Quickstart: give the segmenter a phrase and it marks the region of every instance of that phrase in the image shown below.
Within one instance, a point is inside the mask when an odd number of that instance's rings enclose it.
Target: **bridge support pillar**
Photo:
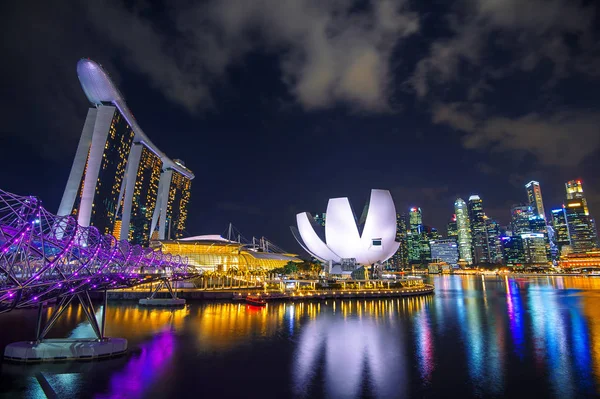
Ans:
[[[139,305],[146,306],[163,306],[172,307],[183,306],[186,304],[186,300],[182,298],[177,298],[177,293],[173,289],[170,280],[167,278],[163,278],[157,285],[150,297],[141,299],[139,301]],[[155,298],[156,294],[163,288],[167,288],[170,294],[170,298]]]
[[[120,355],[127,351],[127,340],[122,338],[109,338],[105,336],[107,298],[105,290],[101,316],[101,325],[98,324],[94,307],[87,291],[61,297],[60,298],[49,318],[43,324],[43,303],[39,303],[35,341],[24,341],[12,343],[5,347],[4,358],[9,361],[28,362],[60,361],[73,360],[89,360]],[[79,339],[45,339],[48,333],[69,306],[74,298],[78,299],[96,337]]]

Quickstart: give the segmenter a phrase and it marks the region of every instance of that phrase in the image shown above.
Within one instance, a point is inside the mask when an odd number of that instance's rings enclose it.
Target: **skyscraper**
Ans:
[[[421,264],[425,265],[431,262],[432,258],[431,257],[431,253],[430,242],[433,240],[439,240],[440,236],[436,228],[428,226],[423,226],[421,234],[421,238],[420,242],[421,242],[420,250]]]
[[[549,265],[547,242],[546,236],[542,233],[523,233],[521,235],[524,263],[530,265],[545,266]]]
[[[418,231],[420,233],[422,230],[423,225],[422,218],[422,213],[421,208],[413,207],[414,208],[410,208],[409,219],[409,223],[411,231],[412,230]]]
[[[407,233],[408,257],[411,264],[421,264],[421,237],[423,230],[421,208],[414,207],[409,209],[409,229]]]
[[[543,203],[540,185],[539,182],[533,180],[525,185],[527,193],[529,204],[532,208],[535,214],[542,217],[545,221],[546,218]]]
[[[468,208],[470,226],[472,241],[472,247],[474,258],[474,264],[489,263],[489,251],[487,239],[487,234],[486,217],[483,208],[483,203],[481,199],[478,195],[473,195],[469,197]]]
[[[470,223],[469,222],[468,209],[466,203],[459,197],[455,202],[455,212],[457,220],[458,242],[459,254],[460,258],[467,262],[467,264],[472,264],[473,262],[471,242],[471,236],[469,227]]]
[[[575,199],[582,199],[583,209],[586,215],[589,215],[589,210],[587,204],[587,200],[586,200],[582,186],[582,182],[579,178],[578,180],[572,180],[565,183],[566,193],[566,197],[568,200]]]
[[[169,225],[173,232],[173,237],[180,237],[184,229],[193,173],[179,161],[170,159],[157,148],[144,133],[128,108],[121,94],[100,65],[88,59],[81,59],[77,65],[77,73],[84,92],[93,106],[89,109],[65,191],[57,215],[73,215],[81,226],[95,226],[102,233],[114,233],[119,239],[127,239],[136,244],[147,245],[152,234],[159,226],[159,238],[164,239]]]
[[[456,214],[453,214],[453,216],[447,225],[447,237],[450,238],[454,238],[457,242],[458,238],[458,235],[456,218]]]
[[[503,248],[503,253],[504,261],[507,266],[514,267],[520,267],[525,263],[522,238],[520,235],[514,235],[512,236],[502,237],[501,240]]]
[[[575,180],[572,180],[566,183],[565,184],[567,196],[567,200],[575,199],[579,199],[582,201],[584,214],[590,216],[590,223],[593,237],[592,239],[596,246],[599,246],[598,240],[598,236],[597,227],[594,218],[591,218],[587,202],[582,185],[582,181],[579,179]]]
[[[585,206],[583,198],[566,200],[565,209],[565,214],[569,235],[569,239],[573,252],[580,253],[594,249],[596,246],[596,236],[589,216],[585,210]]]
[[[486,217],[486,222],[487,240],[489,255],[489,263],[497,264],[502,262],[503,259],[501,237],[501,233],[499,224],[494,220]]]
[[[406,214],[397,214],[396,217],[397,224],[396,239],[400,244],[397,252],[393,255],[392,260],[393,265],[396,269],[400,269],[407,268],[409,264],[409,260],[407,236]]]
[[[511,210],[511,224],[510,226],[513,236],[531,232],[529,219],[534,216],[534,214],[531,206],[527,205],[514,205]]]

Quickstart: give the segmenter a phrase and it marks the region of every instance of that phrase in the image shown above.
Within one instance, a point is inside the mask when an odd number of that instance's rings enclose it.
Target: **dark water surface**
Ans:
[[[29,365],[1,364],[0,397],[45,397],[40,382],[56,392],[57,397],[112,398],[285,398],[289,397],[328,398],[379,397],[383,398],[434,397],[470,398],[475,397],[546,398],[598,397],[600,382],[600,277],[572,277],[511,278],[471,276],[439,276],[431,279],[437,288],[434,296],[417,298],[270,304],[264,309],[229,303],[193,303],[181,310],[143,309],[131,302],[109,303],[107,334],[129,339],[130,353],[122,357],[102,361]],[[0,348],[13,341],[30,339],[35,329],[36,310],[22,310],[0,315]],[[54,337],[92,337],[92,332],[79,306],[73,306],[52,331]]]

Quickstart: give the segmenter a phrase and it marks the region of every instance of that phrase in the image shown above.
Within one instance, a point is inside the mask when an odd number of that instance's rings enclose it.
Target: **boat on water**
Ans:
[[[247,303],[254,306],[264,306],[266,305],[266,301],[264,299],[257,295],[248,295],[245,299],[246,303]]]

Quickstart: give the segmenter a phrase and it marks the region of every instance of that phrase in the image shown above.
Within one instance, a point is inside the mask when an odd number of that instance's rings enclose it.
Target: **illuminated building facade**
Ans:
[[[542,197],[541,190],[539,182],[533,180],[525,185],[527,193],[529,204],[532,208],[537,216],[541,216],[544,220],[546,219],[544,207]]]
[[[94,105],[88,112],[69,177],[59,208],[58,216],[74,215],[81,226],[95,226],[103,233],[113,233],[121,239],[126,239],[135,244],[147,245],[156,228],[160,226],[158,237],[165,239],[168,225],[172,226],[174,237],[180,237],[184,229],[193,173],[177,160],[171,160],[152,143],[139,126],[118,90],[102,67],[90,59],[81,59],[77,65],[77,72],[82,88],[90,102]]]
[[[151,222],[157,202],[158,194],[159,182],[162,170],[162,160],[155,154],[145,146],[139,144],[132,150],[132,154],[140,150],[138,167],[135,176],[131,176],[132,181],[134,181],[133,190],[127,190],[123,202],[123,213],[120,237],[132,242],[147,246],[150,239]],[[127,221],[127,215],[131,216]],[[133,168],[129,169],[133,172]]]
[[[565,183],[566,197],[568,200],[579,199],[582,201],[584,211],[586,215],[589,215],[589,211],[586,198],[585,197],[582,185],[582,181],[578,179],[579,180],[572,180]]]
[[[597,227],[595,221],[595,219],[590,216],[587,200],[585,197],[582,185],[582,181],[579,179],[577,180],[572,180],[566,183],[565,186],[568,200],[576,199],[580,199],[582,201],[584,213],[590,217],[590,223],[594,242],[596,246],[599,246],[598,237]]]
[[[487,241],[489,257],[489,262],[495,264],[502,263],[503,259],[501,238],[501,234],[500,227],[497,221],[487,218],[486,221],[486,225]]]
[[[447,227],[447,237],[449,238],[453,238],[458,241],[458,233],[457,226],[456,215],[454,214],[451,220],[448,222]]]
[[[527,205],[516,205],[511,208],[511,223],[510,227],[513,235],[519,235],[523,233],[527,233],[531,232],[529,219],[535,216],[531,206]]]
[[[458,239],[459,257],[470,265],[473,264],[472,249],[471,245],[472,241],[471,236],[468,212],[468,207],[463,199],[459,198],[454,203],[457,222]]]
[[[518,236],[513,236],[501,237],[503,252],[504,261],[507,266],[514,267],[522,267],[525,262],[525,258],[523,248],[522,236]]]
[[[523,259],[525,264],[530,265],[548,266],[549,264],[547,241],[546,236],[542,233],[521,233],[521,239],[523,251]]]
[[[569,235],[570,246],[571,246],[574,253],[581,253],[589,251],[596,248],[596,236],[590,218],[585,209],[583,200],[581,198],[568,200],[565,205],[565,214]]]
[[[416,207],[409,208],[409,229],[407,233],[408,258],[410,264],[421,264],[422,237],[423,228],[422,219],[422,213],[420,208]]]
[[[458,267],[459,254],[458,249],[458,245],[455,239],[439,239],[430,241],[431,257],[431,261],[440,261],[445,262],[450,265],[454,267]]]
[[[572,253],[561,257],[559,263],[560,267],[567,269],[578,268],[600,268],[600,250],[595,250],[582,253]]]
[[[393,266],[397,269],[402,269],[408,267],[409,263],[408,254],[407,231],[406,216],[405,214],[397,214],[396,217],[397,230],[396,233],[396,240],[399,244],[398,249],[392,258],[392,262]]]
[[[284,267],[289,262],[299,263],[303,261],[294,254],[266,252],[251,246],[227,240],[217,235],[210,235],[186,238],[181,240],[172,240],[160,241],[159,245],[163,252],[189,258],[188,267],[194,267],[199,271],[230,272],[247,272],[255,270],[268,271],[272,269]]]
[[[483,203],[481,199],[478,195],[473,195],[469,197],[468,208],[470,226],[472,242],[473,258],[475,264],[489,263],[489,250],[487,240],[487,234],[486,217],[483,208]]]

